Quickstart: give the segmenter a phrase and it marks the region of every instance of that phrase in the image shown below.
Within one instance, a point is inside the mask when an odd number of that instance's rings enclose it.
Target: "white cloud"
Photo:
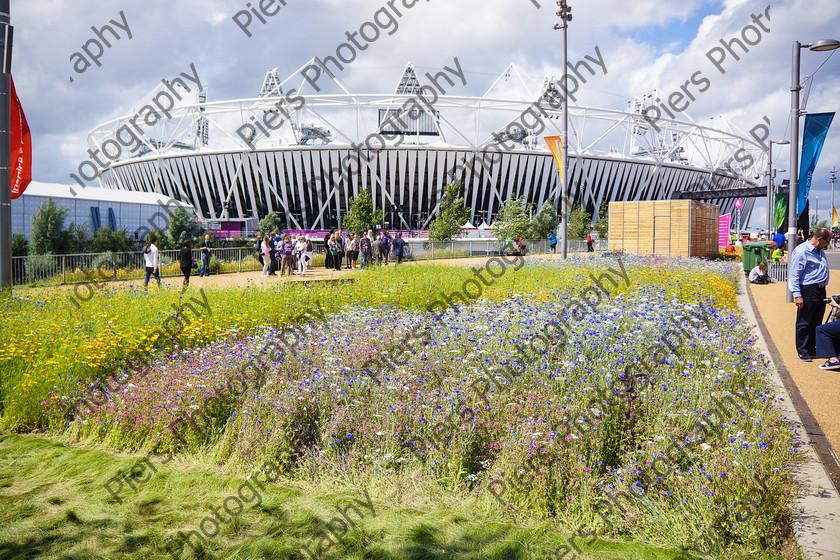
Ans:
[[[13,3],[12,20],[16,28],[14,75],[33,133],[36,179],[63,182],[85,156],[86,132],[96,125],[125,112],[163,78],[172,77],[195,63],[214,100],[256,95],[266,70],[276,66],[284,76],[294,71],[314,56],[328,56],[382,6],[385,0],[292,0],[264,25],[254,18],[249,39],[230,18],[246,6],[246,1],[198,0],[126,0],[117,6],[92,0],[41,0]],[[665,94],[676,90],[697,71],[712,82],[708,91],[697,95],[686,113],[698,121],[722,115],[746,131],[767,115],[772,120],[772,137],[783,138],[788,128],[791,42],[835,37],[840,5],[836,0],[788,0],[771,4],[769,30],[738,62],[728,54],[724,76],[717,71],[706,54],[720,42],[737,36],[767,4],[741,0],[727,0],[722,5],[698,0],[572,1],[574,18],[570,30],[570,60],[578,60],[598,46],[606,59],[609,74],[592,80],[581,92],[579,104],[624,109],[628,98],[658,88]],[[511,61],[538,82],[546,74],[560,75],[560,34],[550,28],[556,22],[554,0],[539,0],[540,10],[529,0],[421,0],[398,20],[399,30],[392,37],[384,34],[338,77],[351,91],[392,91],[407,60],[415,63],[421,73],[444,66],[457,55],[467,73],[468,84],[457,93],[482,94]],[[70,58],[93,34],[91,26],[103,26],[124,10],[134,38],[117,40],[102,56],[101,64],[79,76],[72,72]],[[840,55],[832,57],[818,73],[808,109],[815,111],[834,111],[840,98]],[[828,200],[827,171],[840,153],[840,121],[826,143],[818,173],[820,194]],[[805,50],[802,54],[803,76],[813,72],[829,55]],[[673,29],[702,17],[702,23],[684,36],[673,37]]]

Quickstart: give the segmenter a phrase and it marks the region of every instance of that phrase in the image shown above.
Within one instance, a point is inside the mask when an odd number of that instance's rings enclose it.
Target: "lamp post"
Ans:
[[[568,68],[567,37],[568,24],[573,19],[571,7],[567,5],[567,0],[557,0],[556,4],[560,8],[556,13],[563,22],[555,24],[554,29],[562,31],[562,54],[563,76],[563,87],[560,88],[563,92],[562,127],[561,132],[562,136],[561,173],[561,218],[562,222],[561,235],[561,257],[565,260],[568,256],[568,182],[568,100]]]
[[[0,76],[0,291],[11,290],[12,286],[11,215],[11,156],[10,152],[11,132],[10,103],[10,81],[12,46],[11,41],[13,28],[10,24],[10,0],[0,0],[0,62],[2,69]]]
[[[775,195],[775,190],[773,182],[777,171],[785,172],[782,170],[777,170],[773,168],[773,144],[782,145],[788,145],[791,143],[786,140],[777,141],[771,140],[769,146],[769,169],[767,173],[768,177],[767,194],[768,199],[767,208],[768,215],[767,218],[767,231],[769,236],[774,228],[773,219],[773,210]]]
[[[814,221],[814,223],[818,223],[819,221],[819,200],[818,195],[815,195],[816,207],[816,217]]]
[[[828,51],[840,48],[840,41],[834,40],[820,40],[810,44],[803,45],[798,41],[793,42],[792,55],[791,98],[791,137],[790,160],[790,178],[789,207],[788,249],[791,253],[796,247],[796,235],[798,214],[797,209],[799,162],[799,122],[801,114],[800,107],[800,91],[802,87],[800,83],[800,50],[806,48],[816,52]],[[788,289],[787,296],[787,302],[793,302],[792,294]]]

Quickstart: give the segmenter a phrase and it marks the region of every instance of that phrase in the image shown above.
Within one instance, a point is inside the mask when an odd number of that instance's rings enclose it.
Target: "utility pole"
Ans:
[[[10,104],[10,85],[13,29],[10,23],[10,0],[0,0],[0,63],[2,63],[2,74],[0,74],[0,291],[11,290],[12,286],[11,217],[11,162],[10,145],[11,139]]]

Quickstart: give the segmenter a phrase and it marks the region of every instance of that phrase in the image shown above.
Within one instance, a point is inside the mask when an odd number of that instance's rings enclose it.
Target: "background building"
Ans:
[[[375,205],[385,211],[387,228],[426,230],[436,211],[446,183],[461,181],[472,224],[490,223],[504,202],[519,195],[536,204],[560,204],[559,174],[542,136],[558,133],[562,98],[555,78],[545,78],[540,86],[530,88],[514,66],[510,66],[482,97],[449,96],[440,86],[424,85],[410,63],[405,69],[394,94],[352,94],[333,78],[334,93],[328,91],[326,78],[315,93],[298,72],[281,82],[276,69],[267,73],[258,97],[208,103],[205,92],[188,92],[172,86],[184,98],[169,118],[152,127],[141,127],[134,146],[104,168],[100,181],[108,189],[157,193],[189,202],[204,219],[260,218],[269,212],[279,212],[289,229],[318,230],[338,227],[352,197],[365,187],[372,192]],[[691,122],[645,118],[657,98],[656,93],[630,101],[626,111],[570,106],[570,204],[580,204],[596,217],[601,206],[611,201],[696,198],[718,205],[724,214],[734,209],[735,191],[740,197],[762,196],[756,181],[764,163],[764,147],[723,123],[714,128]],[[118,137],[139,113],[134,110],[91,131],[88,142],[95,150]],[[747,224],[755,199],[744,198],[742,221]],[[149,106],[157,89],[134,107]]]
[[[132,238],[139,229],[144,228],[143,233],[150,228],[151,222],[165,230],[168,198],[159,194],[105,189],[93,187],[85,188],[74,187],[75,197],[71,192],[71,186],[32,181],[22,196],[12,201],[12,233],[23,233],[29,240],[31,228],[32,216],[36,214],[40,206],[50,198],[55,199],[56,205],[69,208],[65,220],[65,227],[72,223],[86,226],[91,233],[103,226],[115,231],[124,228]],[[186,207],[186,211],[192,211],[192,207]]]

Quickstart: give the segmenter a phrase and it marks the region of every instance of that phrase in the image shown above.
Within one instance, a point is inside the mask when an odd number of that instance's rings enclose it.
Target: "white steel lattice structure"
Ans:
[[[101,170],[100,183],[107,188],[154,192],[189,202],[201,214],[211,219],[255,217],[278,211],[290,229],[325,229],[337,227],[351,197],[366,188],[372,192],[375,205],[384,209],[391,228],[425,229],[434,216],[446,182],[461,181],[473,223],[490,222],[506,200],[521,195],[538,204],[559,204],[559,173],[541,136],[559,133],[560,100],[555,78],[547,78],[532,88],[512,64],[482,97],[451,95],[424,82],[409,63],[394,94],[353,94],[332,77],[333,92],[313,91],[298,71],[281,83],[276,68],[267,73],[258,97],[208,103],[205,92],[182,92],[183,100],[171,110],[172,118],[148,127],[137,121],[138,108],[91,131],[88,140],[94,149],[126,132],[134,116],[135,144]],[[708,126],[694,122],[663,119],[655,122],[643,117],[647,98],[638,98],[624,111],[570,105],[570,200],[595,214],[604,202],[672,198],[677,193],[753,188],[764,163],[764,149],[757,141],[725,124]],[[721,206],[724,213],[733,210],[735,200],[726,193],[706,200]],[[742,222],[748,221],[755,198],[747,198],[742,209]],[[426,90],[425,103],[417,96]]]

